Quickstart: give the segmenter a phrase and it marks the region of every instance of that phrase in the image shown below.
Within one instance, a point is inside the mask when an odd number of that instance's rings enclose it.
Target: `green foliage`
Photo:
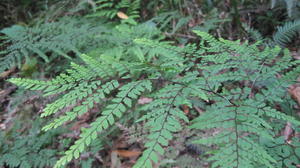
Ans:
[[[279,79],[273,75],[281,72],[293,63],[288,52],[286,50],[284,56],[278,57],[280,50],[278,47],[272,48],[267,48],[263,51],[259,51],[256,44],[248,46],[247,43],[240,45],[239,42],[232,42],[221,39],[217,41],[210,36],[202,33],[198,33],[208,42],[207,52],[215,52],[211,55],[205,56],[203,61],[205,65],[201,65],[204,70],[204,77],[208,86],[213,89],[219,90],[220,82],[225,83],[228,87],[223,87],[221,93],[217,93],[217,97],[213,98],[216,102],[209,107],[205,113],[194,120],[191,128],[204,130],[211,129],[219,129],[222,130],[209,137],[194,141],[197,143],[209,145],[215,144],[218,145],[218,149],[214,151],[213,156],[208,159],[213,162],[212,167],[261,167],[262,165],[268,167],[274,167],[276,161],[257,140],[261,137],[268,139],[273,139],[274,134],[271,132],[272,128],[269,123],[269,117],[292,122],[298,126],[300,122],[276,110],[272,105],[275,102],[281,102],[285,94],[285,89],[291,81],[286,80],[287,76]],[[271,66],[265,66],[275,59],[279,62]],[[248,84],[236,83],[247,79]],[[234,72],[229,71],[228,68],[235,68]],[[299,68],[295,68],[295,72],[299,72]],[[216,64],[210,65],[212,60]],[[259,91],[253,92],[256,87]],[[231,50],[230,54],[226,52]]]
[[[0,144],[0,156],[1,154],[0,163],[1,167],[6,165],[12,168],[14,167],[27,168],[42,168],[54,165],[57,160],[57,156],[58,150],[48,148],[55,142],[55,138],[60,134],[63,133],[63,130],[52,130],[44,133],[40,131],[41,121],[39,120],[34,121],[31,129],[25,135],[20,133],[17,129],[21,129],[20,124],[16,124],[10,132],[6,133],[1,131],[0,136],[1,143]]]
[[[33,27],[29,27],[25,26],[17,25],[1,30],[1,33],[5,34],[5,38],[1,45],[6,48],[0,52],[1,55],[0,60],[0,72],[12,67],[12,66],[16,66],[20,67],[24,59],[30,59],[30,56],[35,55],[41,58],[46,62],[60,56],[70,59],[71,57],[67,54],[74,53],[78,55],[83,52],[87,52],[90,48],[86,46],[93,46],[98,42],[95,40],[95,36],[100,34],[106,30],[104,27],[100,26],[100,24],[96,24],[90,20],[79,19],[73,18],[64,18],[57,22],[53,22],[44,24],[40,24]]]
[[[252,28],[248,25],[244,23],[242,25],[245,30],[251,39],[255,41],[262,41],[263,39],[262,35],[259,31]]]
[[[198,26],[193,27],[193,30],[201,31],[205,32],[209,32],[218,28],[219,26],[220,28],[220,24],[230,21],[232,20],[228,18],[224,18],[220,19],[219,17],[220,13],[216,8],[211,10],[210,10],[204,18],[203,18],[204,20],[202,24]]]
[[[278,137],[272,141],[266,139],[262,139],[261,141],[265,146],[265,147],[267,150],[276,161],[275,167],[293,167],[299,163],[300,161],[300,144],[296,138],[294,138],[290,141],[292,142],[286,142],[284,139],[284,137]]]
[[[161,13],[157,16],[153,17],[150,21],[151,21],[156,24],[159,30],[168,31],[166,30],[171,30],[169,34],[169,35],[173,35],[176,32],[185,27],[191,18],[190,16],[186,16],[182,15],[179,11],[166,11],[168,12],[163,12]]]
[[[165,148],[174,137],[174,133],[180,132],[190,121],[181,109],[182,104],[193,108],[195,101],[206,104],[205,112],[192,121],[190,128],[202,130],[219,130],[210,136],[194,142],[206,145],[213,145],[217,147],[209,159],[214,167],[274,167],[276,160],[263,144],[259,143],[259,137],[273,140],[275,136],[270,126],[271,118],[290,122],[296,125],[300,124],[296,119],[281,112],[273,105],[285,98],[286,88],[296,79],[292,78],[300,71],[297,61],[293,61],[287,50],[282,51],[280,47],[259,49],[259,43],[251,44],[215,38],[205,32],[195,31],[198,36],[202,38],[200,45],[190,44],[183,47],[172,46],[167,42],[146,38],[152,36],[145,33],[134,33],[135,26],[124,25],[116,28],[117,32],[129,31],[130,37],[141,38],[134,40],[130,38],[119,43],[125,46],[130,46],[133,50],[123,47],[121,55],[110,51],[120,49],[112,43],[108,43],[100,49],[98,56],[81,55],[84,65],[72,63],[71,68],[64,73],[49,81],[42,81],[19,78],[13,78],[8,81],[27,89],[43,91],[46,95],[60,95],[56,100],[46,106],[41,116],[45,117],[56,114],[52,122],[43,127],[43,131],[49,131],[86,113],[93,108],[101,109],[96,118],[88,128],[82,128],[80,137],[65,153],[56,164],[55,167],[60,167],[77,158],[96,138],[98,133],[102,134],[108,129],[114,125],[117,119],[122,119],[132,111],[140,118],[136,121],[148,132],[143,153],[134,166],[136,168],[153,168],[153,163],[160,164],[160,158],[165,152]],[[142,106],[136,103],[141,95],[146,95],[154,100]],[[111,38],[106,40],[111,41],[116,40],[112,34]],[[110,47],[109,52],[102,52]],[[149,28],[151,24],[143,25]],[[128,37],[124,35],[124,39]]]
[[[154,96],[155,100],[143,109],[149,113],[148,115],[145,115],[145,119],[147,119],[146,128],[150,128],[148,137],[147,138],[148,140],[145,145],[146,149],[144,150],[143,154],[139,159],[133,168],[148,167],[152,167],[152,161],[158,164],[159,158],[158,154],[163,155],[164,151],[163,147],[168,146],[168,141],[170,141],[173,137],[172,133],[176,132],[181,130],[181,124],[178,119],[181,119],[188,122],[188,118],[184,114],[179,108],[182,103],[183,98],[181,94],[184,94],[184,87],[179,85],[170,85],[158,91],[157,96]]]
[[[134,19],[139,18],[140,0],[123,0],[119,1],[115,0],[97,0],[95,3],[94,11],[95,9],[96,11],[92,14],[88,16],[91,17],[105,17],[111,19],[112,19],[118,16],[118,12],[122,12],[128,17],[132,19]],[[119,16],[120,18],[124,19],[126,18],[123,18]]]
[[[92,168],[93,166],[93,162],[97,159],[94,159],[98,157],[92,157],[93,155],[95,156],[97,155],[99,151],[103,149],[103,143],[102,145],[103,140],[99,138],[97,139],[92,142],[91,143],[89,147],[88,151],[90,151],[89,157],[85,160],[81,160],[81,167],[84,168]]]
[[[153,8],[158,10],[155,16],[149,20],[156,24],[159,30],[163,31],[166,35],[170,37],[178,35],[180,38],[184,34],[192,33],[192,30],[195,30],[207,32],[214,30],[220,26],[220,24],[230,21],[230,19],[224,18],[220,19],[219,16],[220,14],[216,8],[210,9],[212,8],[208,6],[209,10],[204,16],[201,12],[202,8],[206,8],[209,2],[201,2],[201,5],[195,2],[189,1],[176,0],[174,1],[152,1],[146,5],[148,9],[149,7],[149,12],[153,12]],[[186,41],[185,37],[180,39],[183,41]],[[184,11],[188,8],[188,12]]]
[[[10,81],[31,90],[43,90],[46,95],[56,94],[64,92],[68,92],[63,96],[47,106],[41,116],[43,117],[48,116],[62,110],[67,107],[73,107],[49,124],[42,128],[46,131],[57,127],[68,121],[74,120],[78,116],[87,112],[97,104],[102,103],[107,96],[104,95],[110,95],[112,90],[118,90],[118,93],[115,98],[109,101],[110,102],[102,112],[100,117],[99,117],[92,123],[90,128],[84,129],[80,139],[75,142],[66,153],[67,154],[57,162],[56,167],[59,167],[65,164],[73,158],[78,158],[80,153],[84,150],[85,146],[90,145],[91,141],[97,137],[97,133],[107,128],[114,123],[116,118],[120,118],[127,108],[130,108],[134,99],[137,99],[140,94],[146,89],[151,91],[151,84],[148,80],[132,82],[122,86],[119,86],[119,82],[112,79],[117,76],[126,73],[128,66],[115,62],[108,63],[107,61],[100,62],[85,55],[81,55],[82,58],[87,65],[86,67],[78,65],[74,63],[72,65],[73,69],[66,71],[70,74],[62,74],[56,78],[50,81],[38,81],[18,78],[12,79]],[[103,79],[103,83],[99,79]]]
[[[163,13],[177,10],[181,10],[182,12],[182,8],[186,7],[184,3],[186,2],[183,0],[153,0],[155,1],[151,1],[146,4],[146,9],[155,13],[160,14],[158,13]]]
[[[135,163],[134,168],[171,167],[234,167],[239,168],[250,167],[295,167],[300,161],[299,138],[285,140],[281,132],[286,123],[291,124],[296,133],[300,122],[294,118],[296,104],[287,93],[287,88],[294,83],[300,72],[299,63],[291,57],[289,51],[273,45],[275,41],[281,47],[287,46],[299,32],[300,23],[297,17],[299,3],[294,0],[272,0],[272,8],[276,7],[276,12],[269,10],[269,4],[264,5],[265,1],[240,1],[234,0],[230,3],[208,0],[203,1],[191,0],[156,0],[152,1],[130,0],[49,0],[41,1],[22,0],[22,2],[4,0],[0,5],[0,13],[4,15],[4,25],[10,25],[12,19],[16,25],[0,30],[0,67],[1,79],[10,76],[20,76],[7,80],[23,88],[14,92],[15,86],[8,90],[13,93],[11,97],[6,95],[6,83],[0,95],[4,112],[11,113],[4,116],[4,127],[22,104],[32,103],[23,98],[36,93],[24,90],[38,91],[37,98],[40,94],[46,97],[47,104],[34,102],[35,106],[28,106],[22,117],[28,117],[27,112],[35,108],[43,109],[37,114],[44,118],[51,119],[46,124],[36,123],[28,133],[23,132],[28,127],[16,127],[8,132],[0,131],[0,167],[85,167],[90,168],[102,161],[101,156],[108,151],[100,152],[104,146],[113,146],[114,141],[119,134],[118,128],[128,133],[125,137],[131,145],[138,146],[144,144],[142,153]],[[273,27],[287,18],[282,13],[286,9],[289,17],[296,20],[283,24],[273,36],[273,41],[262,36],[273,32]],[[252,41],[232,41],[214,38],[208,32],[232,39],[240,38],[241,34]],[[75,134],[64,134],[58,138],[62,128],[73,124],[75,128]],[[53,144],[53,139],[63,139]],[[261,28],[267,21],[269,26]],[[140,103],[146,98],[148,103]],[[31,80],[37,77],[44,80]],[[147,19],[146,23],[137,23]],[[258,31],[249,26],[257,27]],[[70,135],[75,138],[65,138]],[[41,127],[43,132],[38,132]]]
[[[298,20],[296,21],[287,22],[282,26],[278,27],[278,29],[276,33],[274,34],[273,39],[278,45],[285,46],[293,40],[293,39],[298,33],[300,29],[300,20]]]
[[[97,132],[100,132],[107,128],[114,123],[116,118],[120,118],[125,111],[126,113],[126,106],[130,108],[132,104],[132,100],[137,98],[147,87],[148,91],[151,87],[149,81],[140,81],[136,82],[132,82],[119,88],[119,92],[115,98],[111,100],[112,103],[106,106],[106,107],[102,113],[101,117],[99,117],[92,123],[90,128],[82,130],[83,131],[79,140],[76,141],[74,145],[71,146],[69,150],[65,152],[65,156],[60,159],[56,164],[55,167],[59,167],[65,164],[75,157],[75,159],[79,157],[79,153],[83,152],[85,146],[90,145],[91,141],[97,137]]]
[[[141,57],[141,51],[133,42],[134,38],[143,37],[151,39],[156,38],[160,39],[159,31],[150,23],[140,24],[136,26],[130,26],[126,24],[122,24],[116,27],[112,27],[107,25],[104,26],[101,22],[91,19],[69,18],[64,18],[57,22],[43,24],[32,27],[27,27],[16,25],[9,28],[6,28],[0,31],[6,35],[2,45],[5,49],[0,52],[1,56],[0,71],[1,72],[14,66],[21,68],[24,58],[28,63],[31,58],[36,55],[46,62],[52,61],[56,59],[61,61],[61,57],[69,59],[75,55],[78,56],[83,53],[90,53],[91,56],[102,54],[112,55],[118,59],[130,55],[130,56]],[[101,47],[97,48],[100,44],[107,44]]]
[[[276,4],[281,2],[281,3],[283,2],[285,4],[287,12],[289,17],[291,17],[295,16],[296,10],[297,12],[297,7],[299,2],[296,0],[272,0],[271,3],[272,1],[271,6],[271,8],[273,8],[277,5]]]
[[[133,26],[126,24],[121,24],[114,27],[110,29],[112,30],[102,35],[98,38],[101,38],[104,45],[100,46],[88,53],[90,55],[93,57],[97,57],[100,55],[104,55],[107,57],[113,57],[118,60],[128,60],[135,61],[139,60],[142,61],[144,57],[140,47],[134,43],[134,39],[139,38],[155,39],[157,40],[165,38],[161,34],[161,32],[156,28],[154,24],[150,22],[145,22],[147,23],[140,24]]]

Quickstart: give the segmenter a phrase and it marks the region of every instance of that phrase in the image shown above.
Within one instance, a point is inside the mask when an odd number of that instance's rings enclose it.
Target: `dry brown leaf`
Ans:
[[[117,153],[119,156],[127,158],[134,157],[136,157],[140,155],[141,153],[141,151],[133,150],[114,150],[113,152]]]
[[[194,27],[198,25],[204,23],[202,22],[205,21],[200,18],[192,18],[194,19],[190,19],[188,23],[189,28],[190,27]]]
[[[288,89],[290,90],[288,90],[292,98],[295,99],[298,103],[299,106],[300,104],[300,86],[293,85]]]
[[[0,95],[4,95],[5,94],[5,90],[0,90]]]
[[[122,19],[128,19],[129,17],[124,13],[120,11],[117,13],[117,16]]]
[[[111,154],[111,164],[110,168],[121,168],[121,162],[119,158],[118,159],[118,155],[116,151],[112,151]]]
[[[147,104],[153,101],[153,99],[152,98],[142,97],[139,99],[138,100],[138,104],[144,105],[142,104]]]
[[[183,107],[183,110],[186,115],[189,114],[189,107],[186,105],[181,106]]]
[[[79,121],[75,123],[70,129],[70,130],[74,131],[78,131],[82,128],[84,127],[85,128],[89,127],[89,123],[88,125],[86,122]]]
[[[14,67],[10,69],[1,73],[0,76],[0,78],[6,78],[7,77],[17,69]]]
[[[0,90],[0,103],[3,103],[5,100],[8,95],[9,97],[9,93],[10,94],[15,90],[16,90],[17,87],[16,86],[12,86],[12,87],[7,88],[4,90]]]
[[[5,130],[6,129],[6,125],[4,124],[0,124],[0,128],[1,130]]]
[[[285,141],[289,143],[292,136],[293,132],[292,126],[290,122],[287,122],[286,127],[285,125],[284,133],[283,133]]]
[[[119,138],[118,139],[114,141],[113,149],[128,148],[129,145],[128,144],[124,136],[119,136]]]
[[[300,56],[299,52],[295,51],[291,51],[291,54],[294,59],[299,60],[300,58]]]

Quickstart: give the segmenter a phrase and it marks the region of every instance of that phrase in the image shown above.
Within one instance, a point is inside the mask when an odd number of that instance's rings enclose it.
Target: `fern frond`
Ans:
[[[148,140],[145,145],[146,149],[144,151],[142,155],[134,166],[134,168],[138,168],[143,167],[148,168],[152,168],[152,162],[158,163],[159,158],[158,154],[163,155],[164,151],[163,147],[168,145],[168,141],[170,141],[173,137],[172,135],[173,133],[181,130],[181,125],[178,119],[182,119],[188,122],[187,118],[179,108],[181,102],[178,100],[183,89],[183,87],[179,85],[170,85],[165,88],[161,89],[158,93],[159,93],[155,101],[151,102],[149,106],[151,111],[151,113],[145,126],[150,128],[150,132],[147,138]]]
[[[0,154],[1,152],[0,165],[2,167],[7,166],[12,167],[29,168],[34,167],[39,168],[48,167],[52,167],[55,163],[57,159],[56,156],[58,154],[58,150],[52,149],[47,149],[54,141],[58,135],[65,132],[65,129],[59,129],[53,130],[46,132],[42,132],[38,131],[41,124],[43,120],[38,119],[33,121],[32,128],[21,134],[20,132],[8,133],[4,136],[0,144],[1,149]],[[23,124],[19,125],[17,120],[13,126],[13,129],[20,129],[20,126],[23,126]]]
[[[261,137],[272,140],[274,136],[270,133],[272,128],[268,122],[268,118],[273,118],[290,122],[299,126],[300,122],[291,117],[279,112],[266,104],[267,101],[278,101],[277,97],[283,97],[284,93],[284,89],[288,87],[287,83],[283,84],[283,80],[276,79],[275,75],[283,71],[288,65],[291,60],[291,56],[287,53],[282,57],[282,66],[276,64],[271,67],[265,66],[266,63],[270,64],[281,51],[279,47],[272,48],[267,48],[263,51],[257,50],[257,44],[249,45],[246,43],[242,44],[238,41],[234,42],[221,39],[217,40],[203,32],[199,33],[195,32],[199,35],[208,43],[209,48],[204,48],[209,52],[215,52],[213,54],[201,56],[203,63],[200,68],[204,70],[203,76],[206,81],[208,90],[218,89],[221,83],[228,84],[245,79],[253,82],[250,87],[239,88],[223,87],[222,91],[219,95],[212,91],[215,95],[212,99],[218,102],[210,106],[205,113],[194,120],[191,128],[196,128],[202,130],[220,129],[220,131],[212,136],[195,141],[197,143],[209,145],[218,144],[218,149],[214,151],[214,156],[209,158],[212,162],[212,167],[257,167],[261,165],[272,168],[276,161],[262,146],[257,140]],[[250,95],[253,87],[261,87],[260,85],[266,86],[267,90],[261,89],[264,96],[257,93],[255,98],[252,99]],[[215,49],[214,45],[218,46],[217,52],[212,50]],[[271,83],[263,83],[267,80],[273,81]],[[233,73],[228,67],[234,69]],[[249,154],[255,151],[255,155]],[[259,53],[259,56],[253,56]]]
[[[292,167],[298,163],[299,163],[300,159],[300,154],[299,152],[300,144],[296,138],[293,138],[291,142],[291,145],[290,143],[286,143],[284,138],[285,137],[281,136],[272,141],[270,140],[263,139],[261,140],[264,146],[267,150],[270,154],[271,152],[272,157],[276,159],[276,167]]]
[[[54,167],[61,167],[74,158],[78,158],[80,153],[84,150],[85,146],[90,145],[91,141],[97,137],[97,132],[100,132],[107,128],[115,122],[115,118],[120,118],[126,110],[126,105],[129,109],[132,105],[132,101],[137,98],[146,89],[150,91],[151,89],[151,82],[147,80],[143,80],[141,81],[128,83],[120,88],[116,98],[112,99],[112,103],[108,105],[97,119],[92,123],[90,128],[85,129],[84,128],[79,140],[77,140],[73,146],[71,146],[69,150],[65,152],[65,156],[64,156],[58,161]]]
[[[280,112],[276,104],[286,98],[286,90],[295,80],[295,74],[299,73],[299,61],[294,61],[289,52],[278,47],[270,47],[260,48],[260,41],[253,44],[247,42],[225,40],[221,38],[217,39],[209,34],[204,32],[194,31],[202,39],[198,46],[192,44],[182,47],[176,47],[166,42],[160,42],[160,39],[153,39],[151,35],[147,37],[138,33],[131,33],[134,29],[128,26],[119,26],[116,31],[133,35],[135,40],[122,37],[122,43],[114,35],[110,40],[117,44],[109,43],[106,47],[111,49],[101,53],[96,59],[86,55],[81,56],[86,65],[72,64],[71,69],[49,81],[40,81],[16,78],[9,81],[32,90],[43,90],[47,95],[54,94],[63,94],[55,101],[46,106],[43,116],[48,116],[57,112],[69,110],[56,118],[49,125],[45,126],[44,130],[55,128],[87,112],[98,104],[101,112],[88,128],[83,128],[79,139],[66,151],[64,155],[56,164],[57,168],[65,165],[73,159],[77,158],[96,137],[98,132],[102,132],[112,127],[117,119],[132,118],[123,115],[128,109],[132,109],[139,121],[144,121],[141,125],[148,132],[143,153],[134,166],[134,168],[153,168],[152,163],[159,163],[165,148],[173,138],[173,134],[180,131],[190,121],[181,108],[183,105],[191,108],[198,104],[203,104],[203,112],[194,119],[190,128],[209,132],[215,130],[213,134],[203,137],[195,142],[214,148],[209,159],[212,163],[212,167],[229,167],[239,168],[274,167],[276,160],[259,140],[266,139],[272,141],[276,138],[271,123],[274,119],[291,123],[296,126],[300,125],[299,121],[292,117]],[[146,90],[150,92],[151,101],[141,107],[136,101]],[[122,49],[110,56],[111,51]]]
[[[46,62],[50,62],[48,61],[58,55],[66,58],[67,59],[72,59],[68,54],[72,52],[79,56],[83,51],[89,51],[87,44],[92,45],[97,41],[94,40],[95,36],[101,33],[105,32],[106,28],[102,26],[95,24],[89,20],[70,18],[64,18],[56,22],[49,23],[33,26],[35,27],[28,27],[16,25],[8,28],[2,29],[1,32],[7,37],[4,41],[3,47],[6,49],[1,53],[0,61],[1,60],[0,68],[0,72],[12,67],[15,66],[21,67],[21,65],[24,59],[28,60],[30,56],[36,55],[41,58]],[[44,53],[51,52],[50,57]]]
[[[207,138],[195,141],[195,143],[206,144],[219,144],[220,146],[217,153],[212,157],[208,160],[214,161],[212,167],[224,167],[225,164],[229,167],[255,167],[260,164],[272,167],[272,164],[276,162],[259,144],[247,136],[247,134],[253,136],[255,135],[264,137],[272,140],[272,136],[266,130],[266,128],[271,129],[270,125],[260,117],[262,112],[257,111],[256,107],[253,107],[242,102],[239,103],[239,105],[233,105],[225,100],[218,103],[219,104],[208,109],[209,113],[206,113],[195,119],[192,128],[203,129],[222,128],[222,131],[211,138]],[[255,151],[255,155],[248,154]]]
[[[262,41],[263,39],[262,34],[257,30],[244,23],[242,25],[243,27],[253,40],[258,41]]]
[[[285,46],[292,41],[295,36],[296,38],[296,36],[300,29],[300,20],[294,20],[296,21],[287,22],[282,26],[278,27],[278,28],[277,32],[273,35],[273,39],[277,44],[281,46]]]

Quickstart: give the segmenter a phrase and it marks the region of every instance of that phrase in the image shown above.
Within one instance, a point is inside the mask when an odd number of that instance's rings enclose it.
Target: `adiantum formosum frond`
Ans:
[[[99,135],[113,126],[117,120],[130,116],[128,111],[134,112],[136,122],[132,123],[142,125],[147,133],[143,152],[133,167],[138,168],[150,168],[159,164],[169,143],[174,137],[174,133],[180,132],[183,127],[204,131],[217,130],[217,133],[204,137],[200,137],[193,142],[213,147],[209,160],[212,167],[237,168],[254,167],[275,167],[277,159],[260,139],[267,139],[270,145],[277,138],[272,126],[272,120],[282,120],[296,126],[300,124],[298,120],[280,111],[279,107],[275,106],[276,102],[285,103],[287,87],[296,80],[292,77],[300,71],[298,62],[293,60],[287,50],[282,51],[280,47],[259,49],[260,42],[252,44],[215,38],[208,33],[195,31],[201,40],[200,44],[190,44],[184,47],[177,47],[167,43],[142,38],[134,40],[135,44],[139,47],[139,59],[117,59],[107,56],[101,56],[99,60],[86,55],[80,55],[85,65],[71,63],[71,69],[49,81],[42,81],[18,78],[8,80],[19,86],[30,90],[43,91],[46,95],[62,95],[45,107],[41,117],[50,117],[59,112],[49,124],[43,127],[44,132],[59,127],[96,107],[100,110],[96,118],[88,128],[82,128],[80,136],[55,165],[56,168],[64,166],[72,160],[77,159],[84,150]],[[204,104],[202,113],[191,121],[181,109],[184,104],[192,109],[200,104]],[[147,95],[152,101],[144,105],[137,104],[138,97]]]

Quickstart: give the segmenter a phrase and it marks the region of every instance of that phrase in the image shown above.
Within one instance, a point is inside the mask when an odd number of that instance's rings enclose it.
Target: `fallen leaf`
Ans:
[[[300,105],[300,86],[293,85],[291,86],[290,86],[289,90],[288,90],[292,98],[298,102],[298,105]]]
[[[89,124],[86,123],[81,121],[79,121],[75,123],[70,129],[70,130],[74,131],[78,131],[82,128],[84,127],[85,128],[89,127]]]
[[[299,60],[300,58],[300,56],[299,51],[291,51],[291,54],[294,59]]]
[[[139,99],[138,100],[138,104],[144,105],[142,104],[147,104],[153,101],[153,99],[152,98],[142,97]]]
[[[6,99],[5,98],[11,94],[11,93],[17,89],[17,87],[16,86],[12,86],[12,87],[7,88],[4,90],[0,90],[0,103],[3,103]]]
[[[6,125],[4,124],[0,124],[0,129],[5,130],[6,129]]]
[[[119,158],[118,159],[118,155],[116,151],[112,151],[111,156],[111,164],[110,168],[121,168],[121,162]]]
[[[183,110],[186,115],[189,114],[189,107],[187,105],[183,105]]]
[[[10,69],[1,73],[0,76],[0,78],[6,78],[7,77],[17,69],[14,67]]]
[[[119,156],[127,158],[134,157],[136,157],[140,155],[141,153],[141,151],[131,150],[114,150],[113,152],[117,153]]]
[[[286,142],[290,142],[291,136],[292,138],[293,131],[292,126],[290,122],[287,122],[286,126],[285,127],[283,135],[284,135],[284,138]]]
[[[117,16],[122,19],[128,19],[129,17],[124,13],[120,11],[120,12],[117,13]]]

